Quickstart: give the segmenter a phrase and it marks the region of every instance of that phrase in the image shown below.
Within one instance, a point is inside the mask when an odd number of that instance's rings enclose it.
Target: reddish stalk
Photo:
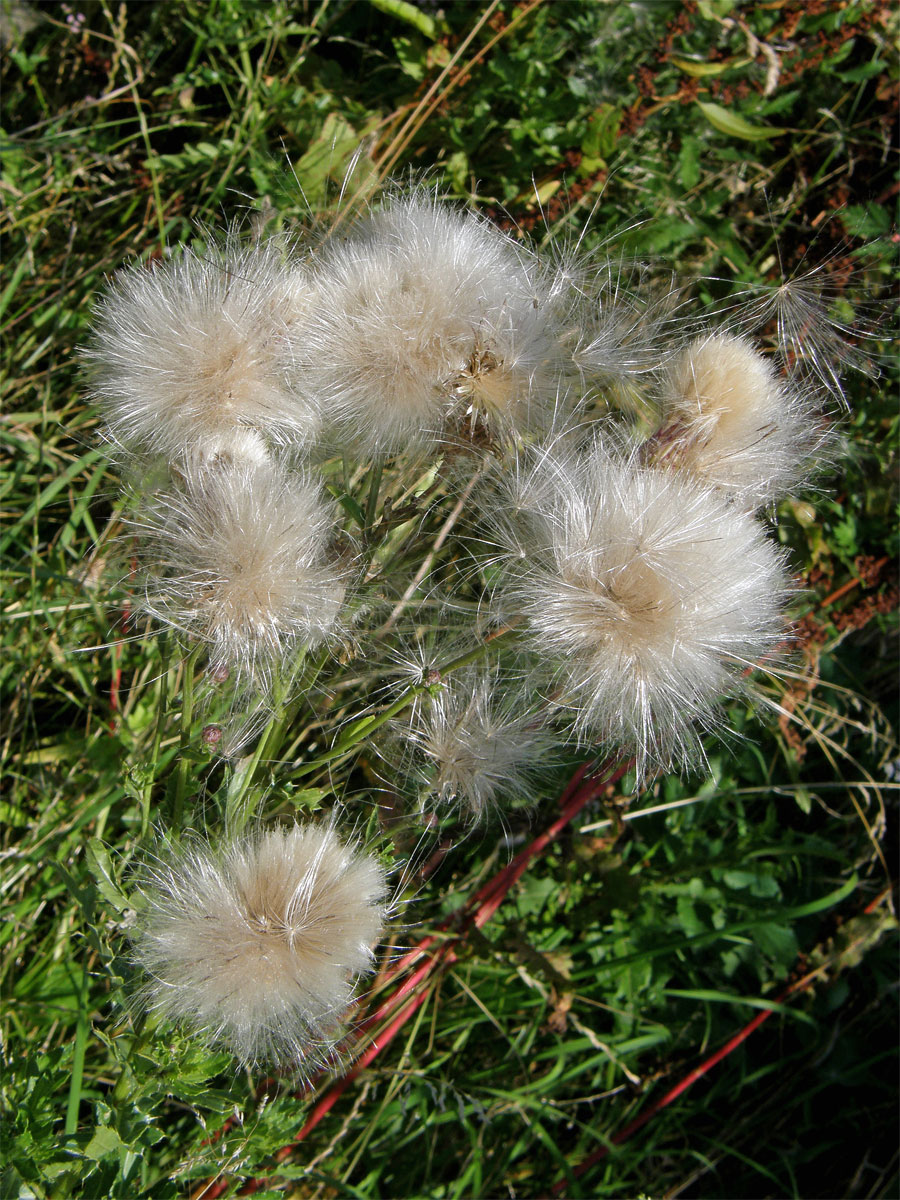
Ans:
[[[758,1014],[722,1046],[614,1136],[610,1140],[609,1144],[600,1147],[573,1169],[573,1176],[578,1178],[598,1162],[607,1157],[613,1148],[624,1143],[662,1110],[674,1101],[753,1034],[778,1008],[773,1007]],[[774,1006],[780,1005],[807,988],[813,982],[827,972],[832,963],[826,962],[792,983],[780,993],[774,1002]],[[862,909],[863,913],[870,914],[890,895],[891,889],[886,888]],[[554,1185],[552,1192],[554,1196],[562,1195],[568,1181],[563,1180]]]
[[[463,907],[436,926],[437,933],[428,935],[403,955],[384,972],[383,981],[388,982],[404,971],[430,949],[439,938],[439,934],[457,926],[460,937],[471,924],[480,929],[496,910],[508,890],[521,876],[532,858],[541,853],[582,808],[620,778],[631,767],[632,759],[614,768],[611,774],[605,775],[615,764],[606,762],[600,770],[599,776],[584,782],[584,778],[591,766],[590,762],[582,764],[576,771],[559,800],[563,810],[558,820],[480,888],[470,896]],[[360,1027],[366,1030],[396,1004],[396,995],[388,998]],[[485,909],[485,905],[493,897],[498,897],[489,911]],[[472,908],[477,908],[476,914],[471,915]]]
[[[856,578],[849,581],[834,591],[820,602],[820,608],[828,607],[834,603],[850,591],[864,583],[862,579]],[[878,571],[890,560],[886,557],[883,557],[873,564],[872,571]]]
[[[458,927],[358,1028],[364,1033],[386,1017],[392,1018],[356,1061],[348,1073],[334,1083],[312,1108],[303,1125],[289,1144],[281,1148],[274,1156],[276,1164],[283,1162],[329,1112],[353,1081],[397,1035],[405,1024],[424,1003],[431,991],[422,984],[439,969],[458,960],[457,948],[463,944],[470,928],[482,928],[496,912],[513,886],[523,875],[533,859],[543,853],[582,809],[625,774],[632,764],[630,760],[621,763],[607,762],[594,777],[584,779],[590,769],[590,762],[580,765],[559,799],[562,809],[558,818],[502,869],[470,896],[461,910],[444,920],[437,928],[441,932]],[[388,971],[385,978],[392,979],[429,951],[438,939],[438,934],[430,934],[400,958]],[[211,1182],[192,1194],[191,1200],[215,1200],[228,1188],[227,1178]],[[240,1192],[244,1195],[254,1194],[265,1181],[251,1179]],[[419,993],[407,999],[417,987]]]
[[[577,789],[559,817],[504,868],[470,897],[462,911],[471,911],[462,928],[443,944],[362,1023],[361,1030],[366,1031],[379,1021],[392,1013],[411,992],[440,966],[447,965],[459,958],[453,946],[463,943],[470,927],[481,928],[490,920],[512,887],[522,876],[533,858],[542,853],[583,807],[624,774],[630,764],[625,762],[604,778],[590,780]],[[377,1056],[424,1001],[428,993],[424,987],[411,1003],[407,1004],[363,1054],[348,1074],[336,1083],[311,1111],[306,1122],[294,1139],[295,1143],[304,1139],[330,1109],[352,1079]],[[430,934],[411,954],[422,954],[437,939]],[[279,1162],[292,1147],[285,1147],[276,1157]]]

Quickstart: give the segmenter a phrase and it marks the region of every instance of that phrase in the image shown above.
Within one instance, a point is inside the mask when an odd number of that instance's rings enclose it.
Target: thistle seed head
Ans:
[[[368,452],[391,452],[437,440],[450,413],[472,407],[496,425],[526,418],[539,382],[553,371],[553,338],[536,292],[537,271],[529,258],[513,241],[482,219],[443,205],[430,193],[420,191],[389,199],[384,208],[362,219],[348,238],[325,249],[317,269],[318,301],[305,330],[303,382],[340,434]]]
[[[535,457],[535,469],[545,474],[545,486],[532,491],[542,497],[543,511],[525,511],[520,497],[519,512],[508,519],[509,570],[496,595],[505,617],[524,615],[531,638],[528,648],[549,661],[561,692],[560,701],[573,712],[576,733],[615,744],[635,755],[641,776],[651,768],[689,763],[699,749],[697,727],[711,727],[720,696],[744,687],[744,673],[783,636],[781,608],[788,589],[781,555],[757,523],[710,488],[683,476],[646,467],[598,448],[585,456]]]
[[[182,846],[168,845],[139,872],[137,892],[138,917],[132,932],[133,958],[148,977],[141,996],[144,1006],[205,1039],[212,1047],[228,1049],[241,1063],[300,1067],[305,1073],[331,1055],[339,1033],[340,1019],[352,1000],[354,979],[369,970],[386,913],[386,876],[374,858],[342,842],[330,826],[309,824],[262,831],[214,845],[199,838]]]
[[[807,404],[791,393],[770,362],[757,352],[747,340],[726,334],[716,334],[694,340],[667,366],[662,388],[664,427],[656,439],[655,460],[676,465],[723,490],[753,510],[784,495],[803,475],[822,446],[823,431]]]
[[[420,780],[425,791],[441,804],[459,804],[475,821],[485,815],[490,807],[504,800],[522,802],[532,799],[535,778],[550,762],[554,739],[546,727],[546,720],[496,668],[464,671],[448,678],[434,694],[417,706],[405,735],[418,754]]]
[[[262,685],[300,649],[321,642],[336,633],[345,586],[341,571],[328,560],[327,544],[333,523],[333,511],[323,500],[320,488],[309,476],[290,474],[278,461],[255,463],[247,459],[218,458],[198,464],[193,459],[184,464],[176,485],[147,499],[132,525],[143,538],[144,607],[156,620],[209,644],[211,672],[225,670],[232,676]]]
[[[287,261],[284,249],[276,240],[245,246],[233,230],[220,242],[211,241],[200,251],[190,250],[152,265],[126,268],[113,279],[95,314],[93,343],[86,352],[93,369],[93,392],[105,412],[108,438],[128,453],[157,454],[170,461],[249,428],[271,443],[307,443],[318,430],[316,406],[300,397],[293,384],[299,330],[313,294],[306,270]]]

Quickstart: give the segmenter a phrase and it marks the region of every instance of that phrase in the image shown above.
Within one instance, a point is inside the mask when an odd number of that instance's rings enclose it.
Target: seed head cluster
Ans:
[[[206,648],[206,674],[247,718],[290,700],[304,705],[316,735],[293,740],[312,763],[334,726],[348,721],[322,766],[367,740],[388,764],[388,788],[434,822],[481,817],[501,804],[531,804],[568,744],[634,758],[639,784],[660,770],[703,764],[703,734],[721,726],[723,697],[747,694],[755,665],[771,665],[788,637],[783,612],[791,591],[785,558],[764,523],[774,504],[809,479],[827,448],[818,402],[849,357],[825,352],[835,326],[804,355],[792,324],[790,356],[764,356],[737,315],[725,326],[690,316],[686,289],[668,273],[602,250],[535,249],[486,220],[417,187],[396,189],[316,242],[229,232],[115,277],[99,303],[87,356],[108,442],[129,481],[126,541],[133,603],[185,644]],[[248,1064],[312,1064],[329,1056],[356,977],[368,968],[386,911],[384,874],[371,856],[342,844],[332,826],[306,823],[218,841],[168,842],[138,879],[133,956],[146,975],[145,1004]],[[369,681],[377,687],[410,643],[435,656],[400,695],[360,721]]]

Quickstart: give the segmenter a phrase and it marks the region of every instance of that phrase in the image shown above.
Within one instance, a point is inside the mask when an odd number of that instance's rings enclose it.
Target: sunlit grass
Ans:
[[[3,862],[5,1191],[17,1197],[230,1195],[252,1180],[262,1194],[385,1196],[584,1195],[892,1194],[896,1187],[892,897],[898,769],[894,657],[896,384],[888,320],[876,307],[891,283],[891,77],[898,67],[885,6],[862,4],[797,16],[760,6],[729,26],[725,4],[679,18],[681,6],[455,4],[415,8],[389,3],[213,4],[47,7],[8,44],[2,227],[7,261],[0,298],[4,351],[2,512]],[[425,836],[414,821],[381,831],[409,866],[411,899],[359,1018],[376,1013],[402,981],[391,965],[427,937],[444,950],[410,993],[416,1006],[393,1038],[296,1145],[315,1099],[260,1076],[249,1077],[170,1028],[137,1027],[123,1003],[128,991],[129,864],[182,795],[198,828],[215,822],[225,801],[271,793],[273,813],[306,812],[339,796],[361,831],[377,829],[378,766],[351,754],[309,768],[329,731],[367,711],[384,682],[366,662],[351,663],[328,707],[299,704],[237,775],[200,754],[178,769],[185,662],[132,615],[134,580],[117,495],[78,363],[94,299],[109,272],[240,214],[267,226],[327,225],[407,169],[432,172],[445,188],[533,237],[598,243],[624,229],[629,249],[697,278],[700,301],[726,308],[733,291],[777,287],[779,276],[827,259],[836,322],[871,333],[857,347],[881,362],[883,379],[849,375],[841,466],[820,492],[781,508],[778,530],[804,580],[792,674],[759,684],[763,703],[728,710],[737,738],[709,743],[710,777],[660,779],[636,796],[627,777],[592,799],[529,863],[487,920],[459,929],[452,916],[561,816],[559,798],[581,761],[564,760],[533,806],[473,832],[449,819]],[[822,973],[702,1079],[606,1157],[593,1156],[805,972]],[[743,141],[711,127],[695,99],[734,108],[746,121],[791,132]],[[440,559],[464,533],[437,491],[419,532]],[[346,486],[365,514],[368,479]],[[400,524],[391,553],[407,553]]]

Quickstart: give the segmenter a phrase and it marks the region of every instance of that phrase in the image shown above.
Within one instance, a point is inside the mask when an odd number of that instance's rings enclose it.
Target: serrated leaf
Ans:
[[[85,859],[89,870],[102,897],[120,914],[124,913],[130,906],[127,898],[117,885],[107,849],[99,838],[91,838],[85,848]]]
[[[304,808],[312,812],[318,809],[327,793],[324,789],[317,787],[313,787],[299,790],[291,794],[290,798],[293,805],[298,808]]]
[[[124,1145],[116,1130],[108,1126],[97,1127],[83,1151],[85,1157],[98,1161],[109,1154],[116,1153]]]
[[[711,125],[717,130],[730,136],[749,141],[765,140],[782,135],[786,131],[773,126],[752,124],[736,113],[717,104],[709,102],[697,101],[698,106]]]

